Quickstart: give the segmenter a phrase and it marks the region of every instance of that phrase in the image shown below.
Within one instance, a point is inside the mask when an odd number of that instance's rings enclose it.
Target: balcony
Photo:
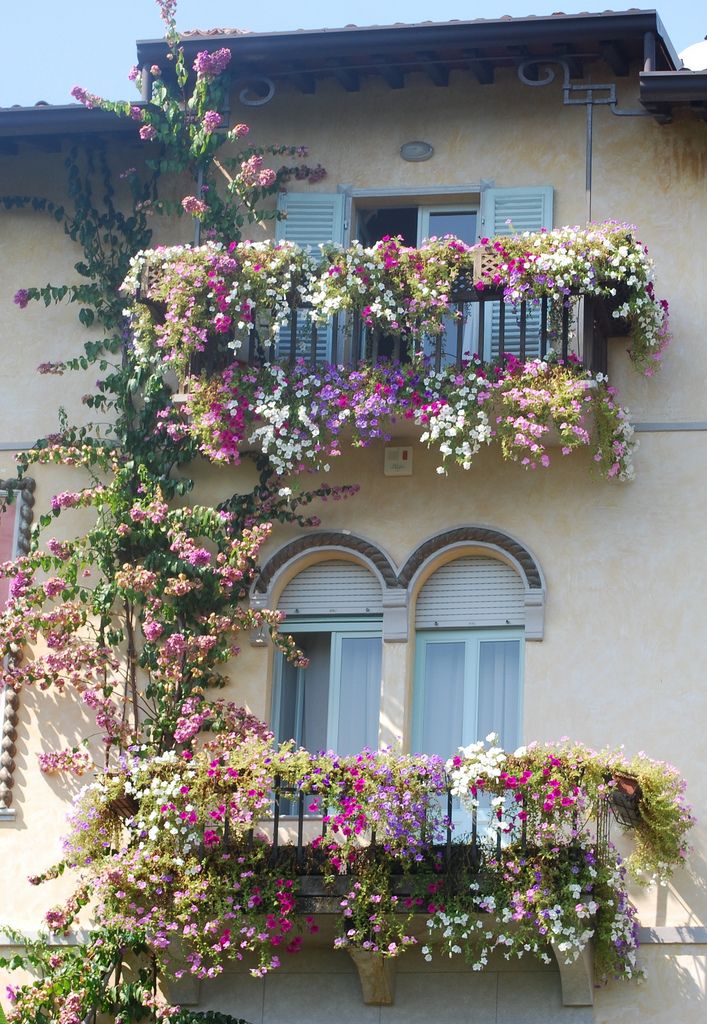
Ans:
[[[440,474],[453,462],[468,470],[479,447],[496,440],[504,456],[532,469],[551,463],[547,447],[560,447],[563,456],[582,446],[592,448],[592,458],[608,478],[632,479],[632,427],[606,380],[609,336],[629,333],[629,353],[636,368],[653,375],[669,338],[666,302],[655,298],[651,261],[629,227],[613,223],[487,240],[471,248],[453,238],[434,239],[415,250],[390,237],[365,250],[358,242],[347,249],[325,246],[319,259],[289,243],[249,243],[155,250],[139,255],[123,288],[133,298],[132,329],[135,360],[159,374],[176,373],[180,395],[190,392],[183,426],[212,461],[238,463],[244,450],[263,450],[277,475],[327,469],[330,457],[350,443],[361,446],[392,435],[385,425],[394,423],[398,437],[418,429],[421,440],[441,450]]]
[[[256,956],[258,978],[277,965],[281,948],[295,952],[321,919],[322,936],[350,954],[359,971],[365,1001],[382,1005],[393,1001],[392,960],[410,946],[419,946],[426,959],[463,953],[480,969],[492,951],[558,962],[566,1004],[591,1004],[594,982],[590,956],[593,947],[599,978],[637,976],[635,913],[626,893],[623,863],[609,843],[609,815],[640,830],[640,842],[626,863],[642,872],[666,874],[686,858],[685,837],[693,821],[682,795],[684,786],[677,773],[666,764],[573,746],[535,745],[508,755],[495,745],[471,744],[445,763],[438,757],[367,751],[346,757],[275,746],[263,730],[261,735],[215,737],[185,760],[179,755],[134,762],[84,793],[67,847],[70,856],[99,874],[107,857],[112,891],[101,912],[125,928],[137,916],[163,949],[176,931],[181,935],[187,969],[197,977],[211,977],[211,966],[247,953]],[[105,828],[115,834],[117,817],[124,821],[120,852],[105,851]],[[167,874],[154,869],[159,860]]]
[[[445,366],[461,367],[475,356],[483,363],[500,362],[509,354],[521,361],[544,358],[549,349],[565,360],[572,357],[593,374],[606,373],[608,336],[629,332],[634,363],[650,367],[667,340],[667,303],[656,298],[646,249],[626,226],[610,223],[485,240],[471,248],[453,237],[431,239],[418,249],[404,247],[398,238],[386,238],[367,249],[355,242],[347,249],[326,245],[318,258],[290,243],[233,243],[228,249],[211,243],[196,249],[185,247],[151,250],[138,256],[122,289],[135,300],[133,333],[138,361],[162,359],[180,374],[217,372],[235,357],[251,366],[268,362],[355,365],[365,362],[418,360],[438,371]]]

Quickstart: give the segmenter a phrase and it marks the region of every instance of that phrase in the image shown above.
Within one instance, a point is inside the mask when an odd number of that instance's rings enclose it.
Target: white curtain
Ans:
[[[336,748],[338,753],[344,755],[356,753],[366,747],[377,749],[380,705],[382,645],[381,637],[352,637],[342,636],[340,640],[339,701]]]
[[[477,735],[474,739],[480,739],[492,732],[499,734],[501,747],[512,751],[519,745],[520,655],[520,640],[487,641],[482,640],[479,648]]]

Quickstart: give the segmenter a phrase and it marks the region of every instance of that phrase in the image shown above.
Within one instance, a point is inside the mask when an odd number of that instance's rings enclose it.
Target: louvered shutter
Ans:
[[[344,207],[344,194],[306,193],[280,193],[278,200],[278,212],[286,214],[286,219],[276,220],[276,240],[287,240],[307,249],[316,257],[321,243],[333,242],[339,244],[343,243]],[[310,321],[301,315],[298,319],[298,354],[309,360],[311,353]],[[320,326],[317,342],[317,362],[328,361],[331,351],[331,324],[325,328]],[[289,358],[291,331],[283,328],[279,334],[278,357]]]
[[[508,188],[488,189],[482,193],[481,214],[481,233],[486,236],[507,235],[553,228],[553,191],[552,187]],[[511,306],[505,307],[504,351],[518,356],[520,350],[520,311],[515,312]],[[540,357],[540,312],[528,307],[526,325],[526,359]],[[484,341],[484,357],[494,359],[498,358],[499,340],[499,309],[495,303]]]
[[[290,615],[316,616],[382,614],[382,589],[379,581],[369,570],[359,564],[342,560],[330,560],[317,563],[305,569],[287,584],[277,604],[278,609]]]
[[[480,556],[470,556],[455,560],[439,568],[424,584],[418,597],[416,609],[416,629],[506,626],[524,626],[525,591],[520,577],[512,567],[497,559]]]

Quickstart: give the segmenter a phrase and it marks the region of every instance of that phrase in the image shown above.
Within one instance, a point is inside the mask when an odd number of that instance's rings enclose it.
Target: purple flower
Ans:
[[[143,141],[150,141],[154,139],[157,135],[157,131],[155,127],[150,124],[141,126],[139,133],[140,137]]]
[[[9,592],[10,597],[14,599],[21,597],[26,591],[29,586],[32,582],[32,577],[28,574],[21,571],[10,581]]]
[[[222,73],[228,65],[231,59],[231,52],[226,48],[221,48],[211,53],[204,51],[198,53],[194,62],[193,68],[200,77],[209,78],[214,78]]]
[[[205,131],[210,133],[216,130],[222,124],[222,117],[216,110],[209,110],[204,115],[202,123]]]
[[[19,289],[14,296],[14,303],[23,309],[28,305],[29,299],[29,291],[26,289]]]

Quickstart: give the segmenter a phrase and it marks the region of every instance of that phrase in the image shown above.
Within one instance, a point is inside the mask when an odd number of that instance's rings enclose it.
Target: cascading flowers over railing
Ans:
[[[261,448],[279,474],[295,474],[307,469],[326,469],[346,444],[364,446],[381,437],[388,440],[396,422],[412,421],[422,429],[421,440],[440,454],[439,473],[455,464],[467,470],[482,446],[498,441],[504,456],[532,469],[550,465],[552,446],[564,456],[587,447],[605,475],[623,480],[632,479],[633,430],[626,410],[620,407],[602,375],[593,378],[574,363],[551,358],[523,363],[509,356],[502,366],[485,367],[475,358],[462,368],[437,371],[417,365],[383,364],[350,368],[327,365],[313,371],[302,362],[289,369],[267,364],[258,369],[233,367],[210,379],[191,378],[188,402],[189,422],[177,410],[166,419],[167,429],[192,435],[205,455],[215,462],[237,464],[244,446]]]
[[[289,317],[288,306],[306,304],[312,320],[323,322],[336,313],[357,311],[368,326],[419,341],[426,335],[441,333],[445,320],[456,315],[453,290],[461,286],[499,291],[510,306],[547,297],[558,306],[571,305],[578,295],[603,297],[612,301],[614,318],[627,320],[631,338],[631,356],[636,366],[650,374],[655,368],[669,339],[667,302],[655,298],[652,262],[631,225],[607,223],[487,239],[472,247],[451,236],[427,241],[419,249],[403,246],[398,238],[387,238],[366,249],[356,241],[348,249],[326,245],[317,261],[290,242],[211,244],[195,249],[183,246],[142,251],[134,259],[123,289],[132,298],[149,281],[149,298],[162,304],[157,316],[153,305],[132,309],[136,346],[141,360],[152,365],[164,361],[184,371],[191,356],[203,350],[209,337],[235,332],[227,343],[236,350],[242,346],[248,328],[257,319],[261,341],[275,341]]]
[[[220,731],[203,733],[215,716],[208,703],[195,697],[184,708],[174,731],[181,747],[154,757],[136,748],[110,775],[102,775],[82,791],[76,802],[64,846],[65,860],[36,882],[69,868],[79,871],[76,889],[65,905],[48,911],[47,924],[56,933],[70,928],[90,892],[95,896],[95,922],[108,933],[130,934],[155,956],[163,971],[213,979],[230,962],[245,959],[257,977],[279,966],[283,955],[298,952],[307,933],[318,930],[314,918],[297,913],[303,878],[320,877],[324,892],[339,894],[336,948],[362,948],[389,958],[420,942],[428,960],[439,942],[446,955],[464,954],[475,969],[482,969],[495,949],[511,958],[527,954],[549,961],[550,949],[570,963],[592,939],[600,978],[638,976],[636,915],[626,893],[625,872],[665,879],[687,857],[686,838],[693,820],[683,798],[684,784],[673,767],[641,756],[628,761],[620,752],[595,752],[580,745],[532,745],[509,754],[493,744],[495,737],[462,749],[445,763],[439,757],[367,751],[346,757],[273,746],[271,733],[257,720],[228,704],[219,708]],[[637,845],[626,863],[597,837],[596,826],[616,786],[615,777],[629,772],[643,791]],[[298,860],[293,846],[272,848],[272,791],[278,784],[296,797],[302,793],[306,814],[317,816]],[[471,846],[466,824],[458,824],[451,850],[444,848],[446,795],[449,790],[471,810],[479,808],[479,839]],[[17,994],[23,1008],[47,1004],[51,981],[40,981]]]

